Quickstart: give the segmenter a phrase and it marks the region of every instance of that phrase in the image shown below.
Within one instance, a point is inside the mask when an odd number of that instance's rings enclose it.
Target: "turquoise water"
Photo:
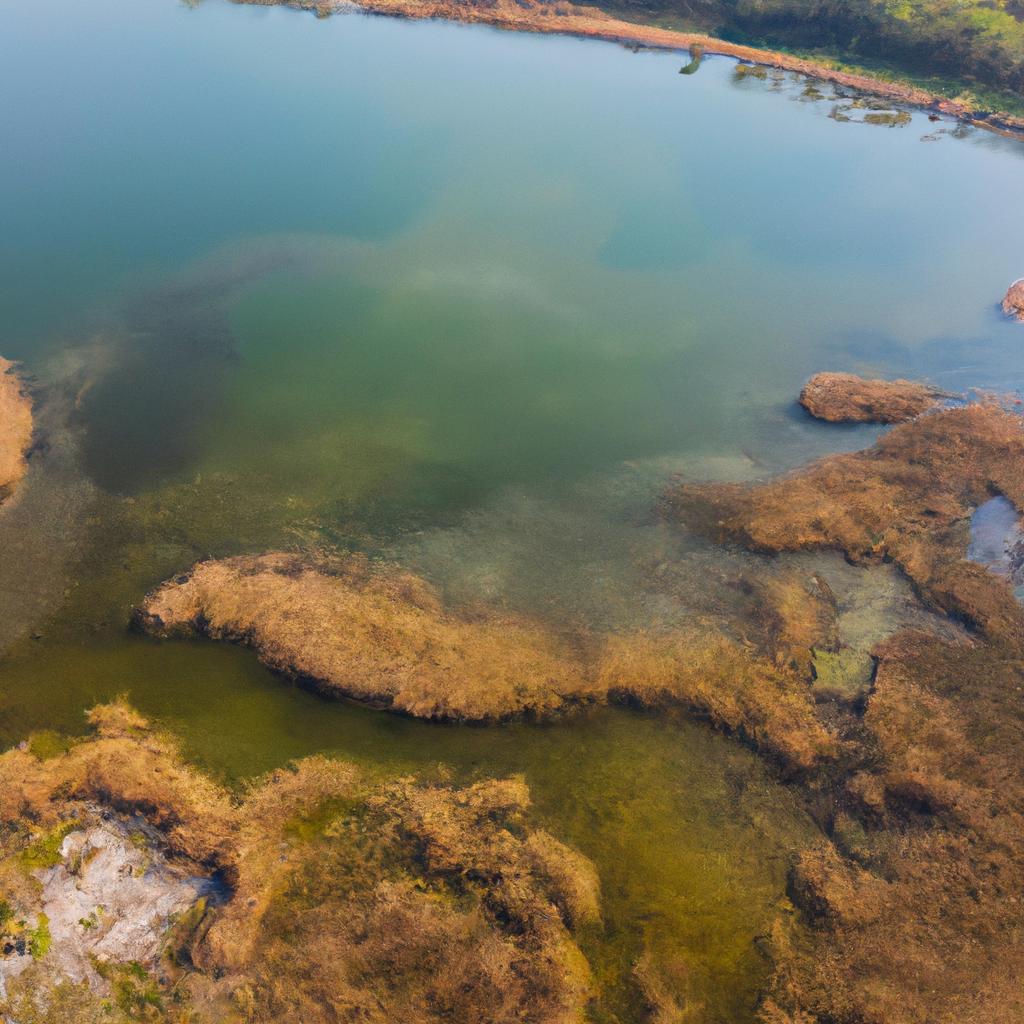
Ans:
[[[208,770],[233,781],[325,749],[381,772],[453,770],[458,777],[525,772],[545,824],[594,858],[604,881],[607,934],[588,949],[606,992],[596,1018],[632,1022],[639,1012],[629,966],[643,952],[686,965],[686,995],[698,1021],[748,1021],[766,972],[755,941],[785,904],[785,868],[814,832],[795,798],[741,747],[688,722],[607,710],[551,724],[472,729],[424,725],[322,700],[280,684],[247,652],[204,643],[156,644],[127,632],[130,610],[155,583],[205,557],[274,548],[337,545],[389,556],[424,573],[457,601],[484,600],[590,628],[636,627],[701,614],[722,597],[712,580],[746,563],[663,529],[649,509],[672,473],[739,480],[766,475],[826,451],[865,444],[872,430],[823,428],[795,412],[792,400],[805,376],[826,368],[926,377],[948,389],[1024,386],[1024,334],[996,312],[1004,286],[1021,274],[1021,144],[915,116],[890,128],[844,121],[858,110],[791,77],[738,77],[730,61],[706,58],[696,75],[678,76],[681,57],[577,40],[347,15],[321,20],[283,9],[157,0],[58,0],[0,10],[0,351],[36,376],[43,448],[34,457],[22,504],[0,529],[0,744],[15,743],[33,729],[81,730],[81,710],[120,691],[175,732]],[[663,566],[674,566],[670,590],[649,584]]]

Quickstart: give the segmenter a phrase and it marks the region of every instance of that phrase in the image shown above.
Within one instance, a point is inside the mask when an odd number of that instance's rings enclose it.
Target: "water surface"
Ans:
[[[524,722],[487,730],[430,726],[315,698],[278,682],[246,652],[205,643],[155,644],[126,630],[131,609],[154,584],[201,558],[274,548],[337,545],[394,558],[423,572],[456,601],[485,600],[587,628],[637,628],[705,613],[749,561],[668,531],[649,514],[654,497],[674,473],[719,480],[760,478],[824,452],[867,444],[876,431],[816,425],[792,407],[802,379],[822,368],[929,378],[946,389],[1022,386],[1021,330],[996,314],[1002,288],[1019,275],[1021,145],[915,116],[892,127],[861,124],[851,101],[787,76],[738,76],[731,61],[706,58],[697,74],[679,77],[679,55],[629,52],[607,44],[346,15],[323,21],[282,9],[162,0],[61,0],[0,11],[0,196],[0,350],[37,375],[50,449],[35,456],[16,539],[0,520],[0,601],[13,636],[22,611],[32,620],[0,662],[0,744],[15,743],[34,728],[80,731],[82,708],[121,692],[174,731],[208,770],[234,781],[325,749],[383,773],[452,771],[459,778],[523,771],[546,825],[596,859],[604,888],[606,928],[587,948],[607,992],[597,1018],[632,1023],[640,1013],[628,970],[645,949],[683,967],[695,1020],[748,1022],[766,971],[756,940],[785,906],[785,869],[814,831],[796,799],[743,748],[694,724],[611,709],[540,726]],[[849,601],[850,630],[872,642],[906,596],[891,577],[854,581],[838,562],[823,567]]]

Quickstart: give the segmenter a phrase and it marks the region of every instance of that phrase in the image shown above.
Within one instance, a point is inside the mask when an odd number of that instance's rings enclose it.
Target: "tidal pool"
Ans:
[[[995,303],[1020,270],[1024,207],[1017,201],[1024,145],[913,115],[877,125],[849,118],[851,100],[788,76],[735,74],[733,62],[707,57],[696,74],[679,77],[680,55],[631,52],[603,43],[346,15],[322,21],[284,9],[156,0],[61,0],[0,11],[0,196],[0,351],[37,376],[46,446],[35,455],[23,506],[0,521],[0,745],[39,729],[80,732],[83,708],[121,692],[175,733],[210,772],[238,781],[314,751],[330,751],[383,773],[452,771],[458,778],[524,772],[547,827],[594,858],[604,883],[605,927],[586,947],[606,991],[598,1019],[631,1024],[641,1014],[628,972],[646,950],[678,968],[696,1021],[748,1022],[766,971],[756,939],[785,908],[786,867],[814,831],[797,798],[741,746],[686,720],[614,709],[485,729],[431,726],[320,699],[274,680],[248,652],[201,643],[157,644],[128,632],[130,611],[150,587],[201,558],[281,547],[344,546],[396,559],[428,576],[457,601],[485,600],[587,628],[645,627],[705,613],[720,596],[714,581],[750,560],[669,531],[651,516],[652,501],[673,473],[716,479],[757,479],[827,451],[869,444],[875,430],[816,425],[792,405],[802,380],[823,368],[927,378],[947,389],[1022,386],[1022,329],[999,318]],[[874,642],[907,603],[891,575],[858,581],[828,564],[842,586],[850,630]]]

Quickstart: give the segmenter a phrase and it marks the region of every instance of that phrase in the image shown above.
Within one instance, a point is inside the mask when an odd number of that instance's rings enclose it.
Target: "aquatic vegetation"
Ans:
[[[269,666],[327,693],[422,717],[466,721],[494,721],[517,714],[546,715],[577,704],[616,699],[647,705],[684,704],[729,731],[739,732],[792,768],[805,769],[836,754],[835,740],[815,716],[809,688],[792,685],[802,669],[796,650],[803,649],[803,673],[809,672],[810,649],[828,628],[809,594],[803,606],[785,607],[793,592],[777,584],[765,588],[764,601],[775,604],[768,629],[772,656],[753,657],[737,644],[704,628],[592,635],[559,635],[543,624],[480,607],[450,610],[425,580],[399,569],[353,557],[318,563],[282,552],[201,563],[155,590],[140,609],[135,621],[148,631],[164,637],[194,633],[251,644]]]
[[[875,675],[858,716],[846,731],[848,746],[843,768],[834,781],[834,803],[824,822],[828,838],[801,856],[791,878],[792,897],[815,930],[812,939],[790,933],[781,921],[772,933],[777,975],[764,1011],[765,1021],[844,1020],[904,1022],[1019,1019],[1022,1009],[1018,977],[1024,961],[1016,901],[1024,885],[1024,783],[1018,757],[1024,724],[1019,713],[1020,666],[1024,660],[1024,610],[1004,579],[965,560],[970,512],[993,493],[1003,493],[1020,510],[1023,504],[1024,429],[1020,419],[992,402],[923,416],[894,429],[866,452],[832,456],[778,480],[747,486],[682,484],[664,495],[663,510],[693,527],[756,549],[775,552],[836,547],[853,562],[894,561],[928,603],[966,624],[974,634],[959,640],[917,632],[899,633],[874,647]]]
[[[689,63],[680,68],[679,73],[683,75],[693,75],[699,70],[704,56],[704,48],[698,44],[691,45],[689,52],[691,59]]]
[[[869,148],[815,112],[764,94],[829,94],[774,68],[744,90],[729,89],[730,62],[714,61],[684,86],[673,53],[634,58],[616,48],[360,18],[324,25],[277,10],[250,17],[215,4],[189,15],[160,0],[141,0],[131,20],[115,5],[17,15],[72,67],[75,91],[34,87],[18,62],[22,32],[12,31],[5,117],[27,127],[3,176],[20,212],[6,238],[16,323],[9,350],[33,361],[37,418],[54,395],[44,353],[82,338],[81,306],[105,325],[112,383],[74,388],[72,430],[93,431],[88,470],[119,493],[92,493],[52,473],[55,432],[38,433],[27,484],[3,511],[0,533],[0,632],[21,635],[0,667],[0,730],[5,745],[30,738],[11,765],[63,764],[74,777],[41,805],[43,818],[71,803],[125,826],[130,870],[164,860],[217,883],[166,931],[167,957],[114,964],[97,1005],[53,978],[62,937],[50,913],[51,952],[27,966],[1,1015],[20,1021],[149,1018],[314,1018],[337,992],[361,1010],[407,1020],[429,1001],[450,1019],[586,1006],[593,1023],[750,1021],[767,982],[772,918],[778,969],[799,973],[802,948],[825,949],[828,924],[808,937],[783,888],[795,852],[811,844],[809,808],[838,852],[839,864],[803,857],[792,888],[810,922],[837,916],[835,890],[878,870],[871,851],[949,794],[902,782],[857,802],[843,788],[851,771],[878,768],[865,719],[882,644],[905,625],[967,643],[967,629],[940,631],[889,562],[847,566],[839,555],[751,553],[675,531],[650,513],[650,496],[670,478],[754,480],[875,431],[832,431],[793,410],[793,387],[831,351],[844,363],[909,375],[916,364],[950,385],[1016,368],[1011,327],[992,317],[991,283],[1005,273],[1013,224],[1011,145],[982,133],[923,162],[914,132],[879,133]],[[354,550],[399,564],[368,563],[387,600],[347,599],[314,614],[332,649],[353,607],[367,611],[367,631],[352,638],[350,675],[373,679],[386,654],[402,667],[423,660],[427,686],[455,708],[471,685],[500,682],[474,701],[539,705],[500,725],[467,728],[318,700],[266,672],[253,652],[197,639],[160,643],[125,627],[146,592],[197,564],[280,550],[315,581],[346,575],[326,552]],[[268,231],[351,231],[353,208],[375,241],[351,252],[341,235],[303,242],[315,271],[204,291],[206,268],[180,276],[172,268],[230,237],[255,254]],[[151,754],[163,741],[138,720],[73,746],[54,732],[80,733],[80,709],[120,691],[184,742],[189,760],[236,786],[224,809]],[[328,760],[317,792],[251,809],[244,779],[323,752],[360,766],[351,782]],[[0,893],[31,928],[42,880],[13,862]],[[88,878],[98,855],[70,835],[47,871]],[[557,30],[595,27],[563,3],[518,8]],[[601,916],[594,916],[593,872],[541,836],[542,829],[587,855],[602,874]],[[974,247],[981,257],[960,268],[955,293],[929,270]],[[146,87],[124,93],[115,54],[127,46]],[[111,918],[86,904],[71,923],[91,941]],[[60,823],[46,820],[8,834],[13,854]],[[44,122],[68,152],[58,167],[34,143]],[[522,772],[535,805],[506,813],[521,787],[489,788]],[[93,761],[77,748],[110,739],[142,743],[141,754],[111,743]],[[838,1009],[861,997],[822,973]],[[815,978],[800,973],[801,994],[786,1006],[808,1007]],[[268,599],[259,624],[287,636]],[[412,598],[389,585],[413,573]],[[971,217],[935,217],[968,202]],[[442,656],[419,659],[424,635]],[[511,646],[540,653],[509,663]],[[395,777],[415,772],[411,796]]]
[[[1002,310],[1008,316],[1024,321],[1024,278],[1012,283],[1002,301]]]
[[[769,78],[769,68],[761,64],[752,64],[739,61],[733,69],[733,77],[737,82],[741,82],[750,79],[765,81]]]
[[[25,391],[24,386],[14,370],[13,364],[0,357],[0,503],[9,496],[26,471],[26,455],[31,442],[33,421],[31,401]]]
[[[679,704],[725,730],[745,738],[789,771],[803,772],[835,759],[840,748],[834,732],[816,716],[810,688],[801,675],[756,657],[714,633],[697,630],[692,632],[680,631],[667,635],[654,633],[609,638],[597,677],[602,687],[611,696],[650,706]]]
[[[320,566],[306,564],[298,557],[277,553],[202,563],[157,590],[147,600],[138,620],[150,632],[167,635],[198,630],[213,637],[251,642],[270,666],[309,680],[327,691],[429,718],[496,719],[524,711],[549,711],[586,694],[587,687],[571,646],[557,636],[516,617],[492,613],[458,614],[445,609],[437,592],[419,577],[353,557]]]
[[[223,896],[203,902],[194,890],[188,912],[151,934],[156,917],[150,903],[105,908],[97,919],[103,932],[111,916],[126,925],[120,945],[108,945],[89,982],[96,999],[77,989],[78,1000],[90,1008],[108,991],[123,1014],[189,1014],[192,1021],[327,1021],[354,1014],[367,1021],[578,1021],[593,990],[590,971],[572,933],[600,922],[598,883],[590,862],[529,822],[529,792],[521,779],[489,780],[462,789],[401,779],[373,786],[348,764],[315,757],[273,773],[235,799],[182,762],[175,748],[123,702],[92,711],[96,736],[45,762],[18,748],[0,756],[6,786],[0,814],[8,836],[0,850],[0,872],[18,850],[23,822],[71,815],[112,836],[141,815],[151,830],[146,849],[181,873],[215,873],[227,881]],[[18,912],[36,917],[23,960],[10,975],[0,1012],[34,1003],[38,1012],[76,993],[55,989],[68,976],[68,944],[104,942],[95,929],[51,930],[35,889],[24,887],[12,896]],[[62,864],[50,875],[42,894],[48,906],[75,911],[85,876],[59,900],[52,887]],[[170,945],[172,955],[155,975],[155,951],[139,959],[137,938]],[[133,844],[104,842],[123,857],[143,856]],[[289,826],[299,816],[319,827],[299,834]],[[32,958],[50,969],[42,987],[30,964]],[[93,875],[103,874],[102,854],[90,863]],[[153,873],[130,884],[154,886]]]
[[[32,434],[34,448],[27,472],[18,487],[17,500],[6,503],[0,519],[0,653],[35,628],[64,601],[68,591],[68,571],[84,533],[97,488],[83,473],[79,449],[80,434],[72,425],[76,397],[103,361],[92,344],[69,356],[54,361],[56,365],[34,382],[31,409],[26,398],[21,412],[33,422],[25,422],[22,433],[26,439]]]
[[[1020,419],[991,401],[959,409],[943,410],[897,426],[869,450],[824,458],[800,473],[758,486],[684,484],[667,492],[662,501],[663,512],[717,538],[736,541],[754,550],[771,552],[837,548],[853,563],[893,562],[910,578],[925,602],[989,636],[1011,633],[1017,629],[1018,609],[1006,585],[992,586],[987,571],[964,560],[970,512],[995,494],[1003,494],[1019,508],[1024,504],[1024,432]]]
[[[841,123],[858,123],[879,126],[902,127],[912,122],[912,115],[908,110],[894,109],[890,104],[868,97],[857,96],[832,105],[829,115],[831,119]]]
[[[895,13],[863,0],[852,5],[835,3],[809,17],[805,5],[794,0],[764,2],[708,0],[687,7],[683,29],[662,27],[656,23],[667,15],[676,24],[681,11],[661,4],[640,4],[635,0],[607,4],[607,9],[541,0],[478,0],[469,3],[450,0],[358,0],[357,6],[372,13],[421,19],[440,18],[532,32],[562,32],[589,38],[611,39],[638,51],[646,46],[682,50],[699,45],[705,52],[735,57],[747,67],[784,69],[908,103],[938,108],[1019,133],[1024,129],[1019,113],[1024,82],[1024,30],[1010,0],[997,0],[996,8],[971,0],[955,15],[926,3],[910,17],[907,8]],[[234,0],[264,6],[281,3],[311,11],[321,18],[344,8],[338,0]],[[902,125],[911,119],[905,110],[864,117],[866,123]],[[988,86],[993,102],[983,104],[972,92],[978,81]],[[843,70],[836,57],[859,60],[873,69]],[[798,47],[814,56],[796,57],[791,50]],[[996,115],[985,105],[1013,111]],[[899,79],[923,80],[924,88]],[[838,120],[849,119],[839,110]]]
[[[870,422],[887,424],[907,421],[937,406],[945,396],[935,388],[916,382],[904,380],[870,380],[851,374],[821,373],[811,377],[800,393],[799,402],[814,417],[831,422]]]

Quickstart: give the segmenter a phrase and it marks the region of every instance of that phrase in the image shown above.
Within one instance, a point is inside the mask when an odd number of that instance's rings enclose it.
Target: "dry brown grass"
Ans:
[[[940,391],[921,383],[905,380],[888,381],[862,378],[853,374],[837,373],[821,373],[812,377],[802,389],[799,399],[801,405],[814,417],[831,422],[864,422],[890,424],[908,421],[937,406],[943,397]]]
[[[33,422],[31,402],[25,392],[12,363],[0,357],[0,502],[9,495],[24,475],[26,468],[25,457],[31,443]]]
[[[838,755],[838,740],[817,717],[809,680],[713,633],[675,631],[668,634],[634,634],[609,638],[599,670],[599,682],[606,691],[652,706],[678,703],[726,730],[747,739],[786,768],[804,770]]]
[[[970,511],[996,493],[1024,508],[1024,430],[1019,419],[992,403],[926,415],[893,430],[868,451],[828,458],[770,483],[743,487],[687,484],[673,489],[663,503],[667,513],[722,540],[732,540],[763,552],[835,547],[856,564],[890,559],[903,569],[927,603],[972,627],[975,636],[960,643],[925,634],[901,633],[876,648],[876,679],[858,728],[849,732],[851,752],[836,778],[834,803],[824,818],[828,839],[802,855],[792,875],[792,897],[815,930],[810,942],[779,923],[772,937],[777,968],[774,989],[762,1010],[766,1024],[829,1022],[874,1024],[1008,1024],[1024,1019],[1024,937],[1020,925],[1024,886],[1024,781],[1019,754],[1024,745],[1024,708],[1019,695],[1024,671],[1024,613],[1005,580],[964,560]]]
[[[544,712],[587,694],[577,653],[563,640],[526,619],[485,610],[474,614],[447,610],[436,590],[420,578],[387,566],[372,566],[356,556],[324,567],[281,552],[200,563],[187,575],[162,586],[146,600],[143,611],[146,628],[161,634],[197,629],[213,637],[249,642],[271,668],[311,681],[327,692],[427,718],[492,720],[527,711]]]
[[[573,928],[600,918],[596,872],[587,860],[529,822],[529,792],[521,779],[488,781],[463,789],[406,779],[372,786],[350,765],[317,756],[270,774],[236,798],[182,762],[176,749],[123,702],[93,710],[94,736],[45,761],[20,748],[0,756],[0,830],[0,884],[18,914],[31,915],[38,892],[17,862],[21,851],[58,822],[108,812],[141,814],[166,837],[170,853],[207,872],[219,870],[232,885],[225,903],[207,909],[170,939],[174,955],[160,984],[164,1008],[149,1007],[144,1019],[214,1024],[234,1021],[333,1024],[338,1021],[483,1024],[572,1024],[581,1020],[592,989],[589,967],[573,938]],[[50,1021],[58,1000],[67,1023],[97,1019],[98,999],[53,988],[41,1002],[15,985],[8,1005]]]
[[[726,730],[742,735],[789,768],[804,770],[836,754],[835,739],[817,719],[810,686],[811,646],[826,644],[834,635],[835,604],[825,587],[809,585],[800,574],[742,580],[760,646],[755,650],[703,628],[563,638],[538,622],[477,609],[472,614],[448,609],[426,581],[392,566],[371,566],[362,558],[343,558],[328,568],[293,555],[277,553],[202,563],[161,587],[146,600],[138,620],[160,636],[195,630],[210,636],[250,643],[270,668],[313,681],[319,690],[418,716],[462,720],[495,720],[521,713],[544,714],[577,704],[616,700],[646,704],[680,703]]]
[[[683,484],[667,492],[661,505],[666,514],[718,539],[735,541],[755,551],[774,552],[834,548],[856,563],[892,561],[905,572],[927,603],[990,635],[1019,629],[1020,618],[1008,586],[992,586],[988,571],[964,561],[970,512],[995,494],[1003,494],[1019,508],[1024,507],[1024,431],[1020,418],[991,403],[933,413],[894,428],[869,450],[827,457],[800,471],[759,486]]]

